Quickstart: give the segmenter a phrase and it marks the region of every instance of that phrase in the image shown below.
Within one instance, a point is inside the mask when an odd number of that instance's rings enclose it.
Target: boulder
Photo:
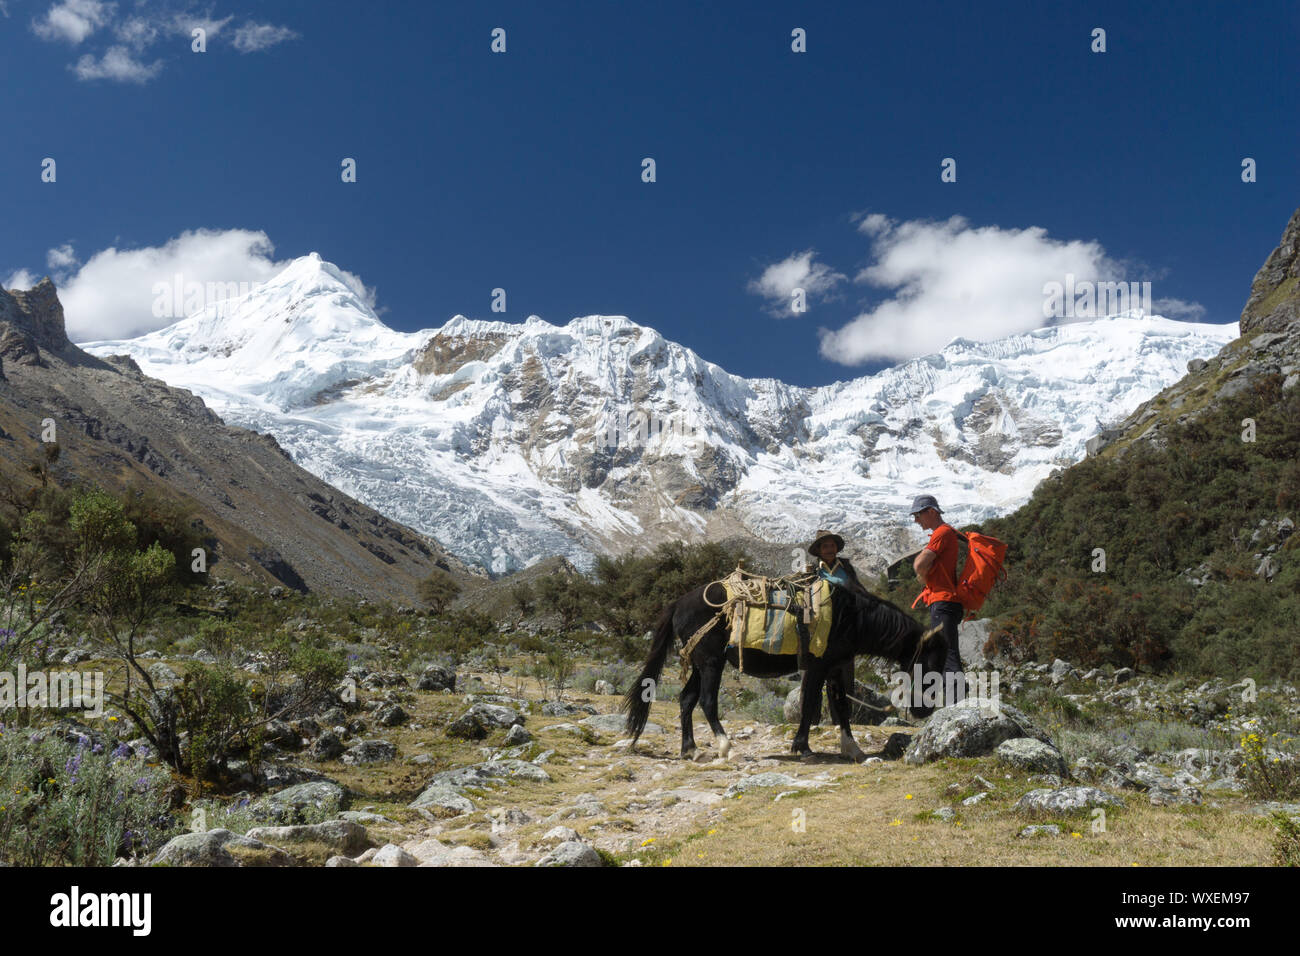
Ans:
[[[256,839],[239,835],[223,828],[209,831],[183,834],[172,839],[159,850],[152,861],[153,865],[192,867],[285,866],[291,866],[294,862],[290,856],[278,847],[270,846]]]
[[[416,867],[420,865],[420,860],[408,853],[399,846],[390,843],[379,849],[369,861],[371,865],[379,867]]]
[[[454,691],[456,684],[456,672],[451,668],[435,664],[425,668],[416,685],[418,690],[437,691]]]
[[[603,861],[595,849],[583,842],[575,841],[568,841],[559,844],[539,860],[535,865],[541,867],[598,867],[603,865]]]
[[[1038,789],[1025,794],[1016,804],[1016,809],[1060,813],[1065,813],[1097,807],[1124,807],[1126,803],[1120,798],[1092,787],[1077,786],[1059,789]]]
[[[914,736],[903,759],[906,763],[921,764],[947,757],[975,757],[987,755],[1005,741],[1018,738],[1032,738],[1051,746],[1050,738],[1017,709],[1006,704],[993,705],[988,701],[975,698],[967,699],[937,710],[928,719],[920,733]]]
[[[354,822],[337,819],[316,824],[291,826],[261,827],[251,829],[245,834],[248,838],[282,846],[307,843],[319,844],[333,850],[338,854],[351,857],[359,854],[369,846],[369,840],[365,828]]]
[[[999,744],[995,751],[995,755],[1004,762],[1020,770],[1032,773],[1054,774],[1063,777],[1069,775],[1064,756],[1053,746],[1033,738],[1011,738]]]
[[[346,791],[333,781],[314,781],[298,784],[263,797],[250,806],[250,814],[255,818],[282,825],[291,825],[305,822],[308,816],[322,817],[335,815],[346,806]]]
[[[355,742],[343,755],[342,759],[345,764],[354,765],[389,762],[397,758],[397,747],[387,740],[377,739],[368,739]]]
[[[531,733],[519,723],[512,726],[505,736],[505,744],[508,746],[519,746],[530,742],[533,738]]]

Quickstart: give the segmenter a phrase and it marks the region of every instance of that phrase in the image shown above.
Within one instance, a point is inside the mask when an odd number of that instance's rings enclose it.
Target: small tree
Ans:
[[[461,588],[450,574],[441,569],[435,568],[431,575],[419,585],[419,595],[422,601],[436,614],[443,614],[461,592]]]
[[[519,616],[518,620],[521,622],[536,610],[536,596],[530,585],[526,582],[522,582],[515,585],[510,591],[513,604]]]
[[[560,630],[564,633],[571,631],[575,625],[584,615],[589,605],[590,587],[581,575],[569,575],[557,573],[540,579],[538,590],[538,604],[545,612],[557,615],[560,620]]]

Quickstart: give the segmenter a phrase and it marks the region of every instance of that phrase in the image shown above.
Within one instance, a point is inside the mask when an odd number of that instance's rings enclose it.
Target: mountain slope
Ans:
[[[662,541],[742,538],[797,542],[817,527],[836,526],[870,567],[916,543],[905,505],[922,489],[936,494],[957,520],[979,520],[1017,506],[1050,471],[1082,458],[1087,440],[1182,374],[1189,360],[1213,354],[1233,334],[1222,326],[1189,324],[1136,313],[1044,329],[985,344],[956,340],[937,353],[871,376],[819,388],[798,388],[770,379],[743,379],[622,316],[586,316],[557,327],[534,317],[517,324],[454,318],[440,328],[405,335],[385,328],[334,267],[313,254],[247,295],[135,340],[87,344],[93,354],[127,353],[148,373],[201,395],[225,420],[272,434],[302,467],[392,517],[434,537],[460,556],[501,574],[554,554],[588,567],[594,554],[646,549]]]
[[[9,484],[20,486],[33,480],[26,468],[40,453],[43,422],[52,418],[60,454],[57,470],[62,479],[87,481],[117,492],[148,486],[191,509],[215,544],[209,568],[216,576],[414,602],[417,584],[439,563],[466,577],[470,571],[427,539],[333,489],[294,464],[272,437],[225,425],[198,397],[144,375],[129,358],[94,358],[66,340],[62,308],[48,278],[28,292],[0,292],[0,470]]]
[[[1300,671],[1294,622],[1300,614],[1300,537],[1294,534],[1300,503],[1300,292],[1292,278],[1300,219],[1297,209],[1273,255],[1257,275],[1240,324],[1242,335],[1133,412],[1098,455],[1042,483],[1025,506],[984,528],[1009,543],[1010,578],[996,590],[983,612],[994,619],[994,645],[1006,653],[1062,657],[1076,664],[1110,663],[1151,667],[1171,662],[1190,673],[1242,678],[1295,677]]]

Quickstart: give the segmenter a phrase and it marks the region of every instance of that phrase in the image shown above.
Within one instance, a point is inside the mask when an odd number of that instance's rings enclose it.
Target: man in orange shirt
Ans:
[[[925,586],[920,598],[930,607],[931,626],[941,626],[948,641],[948,656],[944,668],[945,674],[963,672],[958,641],[958,626],[964,615],[963,606],[957,601],[956,580],[958,553],[958,540],[956,531],[944,521],[937,500],[930,494],[915,497],[911,511],[912,518],[923,530],[931,532],[930,541],[914,560],[914,570]],[[960,689],[964,681],[960,681],[955,685]]]

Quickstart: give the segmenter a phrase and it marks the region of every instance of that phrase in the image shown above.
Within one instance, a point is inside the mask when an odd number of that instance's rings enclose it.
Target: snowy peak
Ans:
[[[382,323],[369,305],[359,282],[314,253],[295,260],[271,279],[246,291],[226,289],[230,294],[211,302],[194,314],[163,329],[129,341],[87,343],[86,349],[100,355],[122,350],[136,357],[167,382],[201,392],[206,385],[221,393],[244,394],[283,411],[317,401],[321,394],[346,382],[368,379],[403,361],[425,336],[395,332]]]
[[[624,316],[587,315],[557,326],[533,315],[520,324],[455,316],[440,327],[407,335],[383,326],[348,273],[309,255],[250,293],[134,341],[90,345],[95,354],[129,353],[146,373],[197,392],[226,420],[270,433],[306,469],[391,517],[434,537],[462,558],[502,574],[557,553],[586,568],[597,554],[643,549],[664,540],[747,536],[795,542],[820,526],[844,533],[867,568],[917,543],[905,507],[919,491],[935,494],[955,522],[976,521],[1017,507],[1051,471],[1084,458],[1086,441],[1182,376],[1189,359],[1209,357],[1236,335],[1234,327],[1184,323],[1135,313],[1049,327],[983,344],[956,338],[940,351],[866,377],[812,389],[735,375]]]

